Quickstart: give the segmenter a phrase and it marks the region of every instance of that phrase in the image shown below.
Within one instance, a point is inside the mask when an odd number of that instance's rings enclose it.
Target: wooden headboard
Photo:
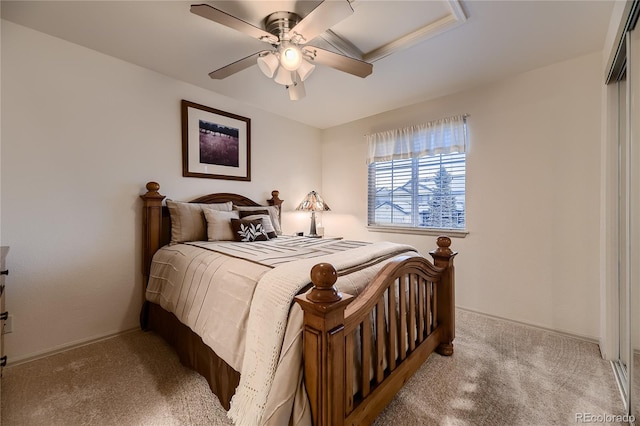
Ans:
[[[145,287],[148,279],[152,258],[156,251],[163,246],[169,243],[171,226],[168,208],[162,203],[166,196],[159,194],[160,185],[156,182],[148,182],[146,185],[147,192],[140,197],[143,199],[143,234],[142,257],[142,270],[145,281]],[[215,193],[199,197],[190,201],[192,203],[203,203],[207,204],[216,203],[222,203],[230,201],[237,206],[260,206],[265,205],[256,202],[242,195],[231,193]],[[266,201],[271,206],[275,206],[279,207],[279,220],[281,223],[281,206],[283,202],[279,197],[279,191],[273,190],[271,193],[272,198]]]

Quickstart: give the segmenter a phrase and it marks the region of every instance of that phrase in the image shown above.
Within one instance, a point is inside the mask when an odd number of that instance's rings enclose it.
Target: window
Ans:
[[[369,145],[368,186],[368,225],[373,226],[383,226],[416,228],[421,229],[442,229],[465,230],[466,226],[465,192],[466,158],[466,116],[460,116],[429,123],[417,127],[368,136]]]

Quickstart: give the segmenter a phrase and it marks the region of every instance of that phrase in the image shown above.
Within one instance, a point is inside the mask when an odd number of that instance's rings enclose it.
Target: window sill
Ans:
[[[469,232],[465,230],[451,229],[427,229],[410,227],[370,225],[366,228],[371,232],[384,232],[393,233],[410,234],[423,235],[438,236],[445,235],[449,237],[462,238],[466,237]]]

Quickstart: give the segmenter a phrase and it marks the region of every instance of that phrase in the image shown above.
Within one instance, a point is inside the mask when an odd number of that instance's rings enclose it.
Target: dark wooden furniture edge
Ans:
[[[223,408],[229,411],[231,399],[240,381],[240,373],[236,371],[203,342],[202,338],[185,325],[172,313],[165,310],[159,305],[152,303],[145,304],[147,311],[147,321],[146,330],[152,330],[163,338],[175,350],[182,365],[194,370],[206,379],[213,394],[217,396]]]
[[[305,385],[309,396],[313,425],[370,424],[433,351],[446,356],[452,355],[455,335],[455,284],[453,258],[458,254],[450,249],[451,239],[442,235],[437,240],[438,248],[430,252],[434,260],[433,264],[421,257],[410,257],[398,259],[385,266],[358,298],[337,292],[334,285],[338,275],[332,265],[318,264],[311,271],[313,286],[310,291],[295,298],[304,311],[303,350]],[[168,213],[161,203],[165,197],[159,194],[159,183],[149,182],[143,198],[143,242],[142,269],[146,286],[153,254],[169,241],[166,226]],[[346,377],[352,377],[354,367],[346,361],[353,358],[355,328],[381,330],[387,328],[385,323],[372,324],[371,318],[385,318],[372,312],[383,312],[382,298],[387,294],[389,300],[395,300],[394,291],[409,292],[407,297],[401,292],[398,316],[389,316],[389,335],[373,337],[367,330],[360,333],[362,347],[375,344],[378,355],[373,358],[365,351],[361,353],[363,371],[375,370],[372,380],[363,380],[357,393]],[[237,194],[221,193],[200,197],[190,202],[209,203],[232,201],[238,205],[259,206],[253,201]],[[278,191],[273,191],[269,204],[281,207]],[[383,365],[382,354],[385,343],[387,352],[395,354],[386,360],[387,366]],[[415,328],[410,324],[411,318],[417,320]],[[147,309],[142,309],[141,318],[145,318]],[[204,375],[196,366],[188,365]]]

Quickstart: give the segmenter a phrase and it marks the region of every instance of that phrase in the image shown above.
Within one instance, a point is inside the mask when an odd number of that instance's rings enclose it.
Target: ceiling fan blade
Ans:
[[[227,77],[243,70],[249,67],[257,64],[257,58],[262,54],[269,51],[260,51],[216,70],[209,73],[210,78],[215,79],[223,79]]]
[[[301,44],[307,43],[333,26],[346,18],[352,14],[353,10],[348,0],[342,1],[324,1],[313,10],[291,29],[291,33],[302,37]]]
[[[190,11],[195,14],[225,26],[237,30],[259,40],[271,43],[276,43],[279,39],[272,34],[267,32],[260,28],[254,26],[223,11],[206,4],[202,4],[198,5],[192,5]]]
[[[305,46],[303,49],[306,54],[313,58],[313,61],[339,70],[356,76],[364,78],[371,74],[373,69],[373,65],[369,63],[319,48],[310,46]]]

